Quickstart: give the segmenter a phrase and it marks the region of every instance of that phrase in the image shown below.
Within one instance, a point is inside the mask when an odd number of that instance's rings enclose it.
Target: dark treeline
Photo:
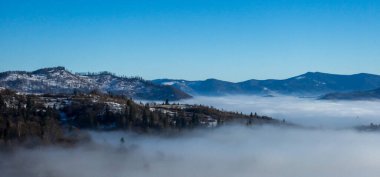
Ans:
[[[88,93],[75,92],[74,94],[47,95],[19,95],[12,91],[3,89],[0,93],[0,143],[16,143],[29,141],[47,143],[68,142],[75,141],[72,135],[82,129],[107,131],[112,130],[127,130],[142,133],[157,133],[179,131],[183,129],[190,129],[198,127],[212,127],[219,126],[227,122],[238,120],[247,124],[277,123],[279,122],[268,117],[262,117],[255,115],[245,115],[240,113],[228,112],[205,106],[170,104],[168,102],[161,104],[139,104],[128,98],[121,96],[109,94],[105,94],[95,91]]]
[[[74,74],[85,76],[94,76],[109,75],[114,77],[125,78],[123,79],[138,80],[145,81],[142,77],[138,76],[130,76],[122,75],[118,75],[115,73],[110,72],[106,71],[102,71],[98,72],[78,72]]]
[[[35,103],[36,96],[31,96],[18,95],[13,92],[9,90],[3,90],[0,95],[0,144],[6,142],[23,142],[27,140],[31,140],[45,143],[56,142],[60,141],[63,137],[63,133],[58,120],[59,115],[57,111],[52,108],[45,108],[44,105]]]

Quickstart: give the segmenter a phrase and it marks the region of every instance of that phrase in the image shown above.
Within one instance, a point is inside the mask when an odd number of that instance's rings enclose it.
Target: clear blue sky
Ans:
[[[285,78],[309,71],[317,71],[344,74],[349,74],[363,72],[380,74],[380,0],[229,0],[194,0],[190,1],[180,0],[30,0],[0,0],[0,71],[13,70],[32,70],[42,67],[62,65],[75,72],[96,71],[109,71],[124,75],[141,76],[147,79],[164,78],[181,78],[191,80],[214,78],[233,81],[240,81],[248,79]]]

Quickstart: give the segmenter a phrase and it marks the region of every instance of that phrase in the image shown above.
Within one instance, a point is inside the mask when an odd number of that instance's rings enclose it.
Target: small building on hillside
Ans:
[[[218,121],[210,116],[206,116],[205,118],[200,121],[201,124],[209,128],[212,128],[217,126],[218,125]]]

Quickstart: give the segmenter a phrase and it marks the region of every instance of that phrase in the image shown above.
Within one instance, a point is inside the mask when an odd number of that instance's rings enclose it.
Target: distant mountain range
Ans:
[[[201,81],[174,80],[168,79],[163,79],[153,80],[152,82],[157,84],[173,86],[189,94],[194,95],[220,96],[224,95],[247,94],[245,95],[255,94],[266,95],[277,94],[281,94],[303,96],[318,96],[334,92],[342,92],[363,91],[373,89],[380,88],[380,75],[366,74],[364,73],[352,75],[340,75],[315,72],[309,72],[302,75],[282,80],[250,80],[236,83],[212,79]]]
[[[329,100],[367,100],[380,99],[380,88],[378,89],[377,89],[366,91],[357,91],[345,93],[333,93],[327,94],[321,97],[320,99]]]
[[[77,91],[88,92],[94,90],[98,90],[102,92],[126,96],[138,99],[161,100],[169,99],[170,100],[176,100],[188,98],[191,98],[191,96],[173,87],[169,86],[155,84],[137,77],[120,77],[108,72],[104,72],[93,74],[74,74],[68,71],[63,67],[53,67],[51,68],[44,68],[32,72],[20,71],[11,71],[0,73],[0,87],[11,89],[18,92],[31,93],[71,93],[77,90]]]
[[[135,99],[158,100],[176,100],[190,98],[194,96],[252,95],[259,95],[268,96],[280,94],[299,96],[306,97],[306,96],[319,97],[323,94],[322,99],[350,99],[359,98],[363,99],[372,98],[376,96],[380,87],[380,76],[371,74],[339,75],[316,72],[309,72],[292,78],[281,80],[249,80],[242,82],[231,82],[214,79],[209,79],[201,81],[174,80],[172,79],[160,79],[148,81],[138,77],[121,77],[108,72],[77,74],[72,73],[68,71],[63,67],[53,67],[51,68],[45,68],[30,72],[22,71],[10,71],[0,73],[0,87],[11,89],[18,92],[42,94],[45,93],[71,93],[75,91],[89,92],[93,90],[97,90],[101,92],[127,96]]]

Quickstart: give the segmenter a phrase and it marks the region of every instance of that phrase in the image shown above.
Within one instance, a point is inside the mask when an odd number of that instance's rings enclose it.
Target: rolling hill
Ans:
[[[120,77],[108,72],[104,72],[92,74],[74,74],[68,71],[63,67],[53,67],[51,68],[45,68],[30,72],[22,71],[11,71],[0,73],[0,87],[7,88],[18,92],[39,94],[50,93],[70,93],[77,91],[88,92],[94,90],[98,90],[105,93],[110,93],[119,95],[123,95],[137,99],[158,100],[163,100],[167,99],[172,100],[176,100],[188,98],[191,98],[191,96],[173,87],[155,84],[137,77]]]

